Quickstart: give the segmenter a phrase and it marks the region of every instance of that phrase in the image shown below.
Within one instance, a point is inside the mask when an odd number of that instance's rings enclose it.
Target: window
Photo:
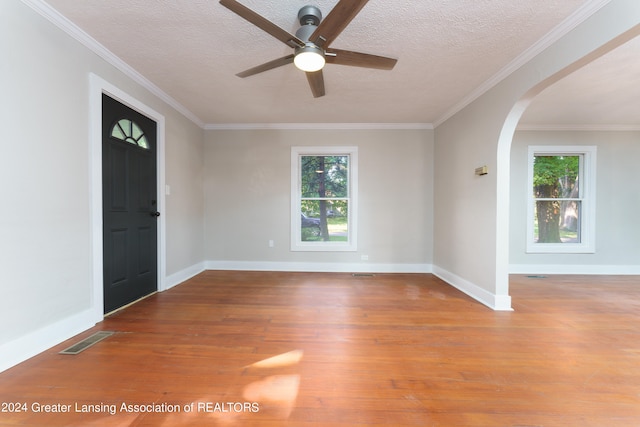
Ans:
[[[530,146],[529,150],[528,183],[527,253],[591,253],[595,251],[595,170],[596,148],[591,146]]]
[[[138,124],[128,119],[121,119],[113,125],[110,135],[114,138],[148,150],[149,146],[146,136]]]
[[[292,194],[291,219],[291,251],[356,251],[357,185],[357,147],[291,147],[291,190]]]

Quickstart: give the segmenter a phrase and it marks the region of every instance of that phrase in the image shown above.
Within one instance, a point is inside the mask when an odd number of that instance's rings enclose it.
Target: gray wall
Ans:
[[[582,272],[615,274],[635,271],[639,275],[640,245],[640,228],[637,223],[637,215],[640,210],[640,192],[637,187],[640,182],[640,132],[550,131],[519,131],[515,134],[511,154],[510,262],[513,272],[563,272],[578,273]],[[597,147],[596,180],[596,252],[592,254],[526,254],[526,217],[528,188],[527,183],[527,150],[529,145],[588,145]]]
[[[247,269],[266,262],[261,268],[326,269],[329,262],[334,269],[338,263],[345,269],[375,269],[381,265],[399,270],[428,269],[432,261],[433,131],[427,130],[308,130],[253,130],[207,131],[205,147],[206,259],[217,266],[240,268],[246,261]],[[291,145],[341,145],[358,146],[359,189],[358,252],[290,252],[290,155]],[[276,247],[268,248],[268,240],[274,240]],[[361,261],[361,255],[368,255],[369,261]]]
[[[166,247],[166,264],[167,276],[178,275],[180,280],[180,272],[192,269],[194,265],[201,264],[204,257],[204,191],[203,187],[204,177],[204,130],[173,112],[167,124],[166,135],[166,183],[169,187],[171,193],[166,196],[167,212]]]
[[[434,273],[493,308],[507,310],[511,308],[509,291],[510,191],[510,149],[517,124],[525,108],[533,97],[558,80],[640,33],[640,9],[636,0],[611,0],[586,20],[567,33],[452,116],[435,128],[434,222],[436,226],[434,237]],[[480,182],[473,175],[473,168],[484,164],[489,165],[489,174]]]
[[[0,139],[0,178],[3,183],[0,217],[0,311],[0,338],[1,370],[47,345],[52,345],[92,325],[94,321],[91,218],[90,107],[89,74],[94,73],[164,116],[166,127],[166,178],[173,191],[166,201],[167,274],[172,274],[203,261],[203,230],[202,159],[204,131],[189,120],[19,0],[5,0],[0,3],[0,91],[2,95],[0,118],[3,135]]]

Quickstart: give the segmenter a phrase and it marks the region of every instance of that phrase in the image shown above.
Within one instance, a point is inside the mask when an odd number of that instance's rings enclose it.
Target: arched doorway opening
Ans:
[[[572,75],[590,71],[591,67],[595,72],[606,70],[611,71],[616,69],[614,65],[607,67],[601,64],[614,57],[618,48],[624,49],[637,47],[640,53],[640,42],[636,38],[640,32],[640,26],[636,26],[631,30],[624,33],[549,77],[541,81],[528,90],[512,107],[503,124],[500,134],[497,149],[497,200],[496,219],[498,226],[496,230],[496,270],[497,274],[496,293],[507,295],[509,291],[509,273],[513,271],[512,254],[512,228],[510,224],[515,220],[511,216],[512,193],[511,188],[513,176],[512,171],[512,146],[517,129],[522,129],[521,120],[528,108],[544,95],[547,100],[553,100],[554,96],[548,96],[549,92],[553,91],[556,83],[563,84],[571,80]],[[563,128],[557,120],[554,124],[557,128]],[[591,129],[598,129],[598,123],[593,123]],[[544,120],[540,114],[537,118],[539,122]],[[585,103],[584,98],[574,102]],[[542,106],[536,110],[546,109]],[[592,75],[592,79],[596,79],[596,75]],[[607,119],[612,120],[609,114]]]

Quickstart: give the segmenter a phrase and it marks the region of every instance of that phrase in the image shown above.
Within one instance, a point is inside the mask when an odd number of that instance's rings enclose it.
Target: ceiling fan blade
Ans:
[[[220,0],[220,4],[226,7],[241,17],[250,22],[282,42],[292,47],[300,46],[304,46],[304,42],[296,36],[291,34],[245,6],[234,0]]]
[[[397,62],[397,59],[346,50],[336,49],[327,49],[325,57],[327,63],[331,63],[340,65],[353,66],[386,70],[391,70]]]
[[[320,47],[328,47],[331,43],[344,29],[366,4],[369,0],[340,0],[327,16],[320,23],[318,27],[308,39]]]
[[[306,72],[307,79],[313,95],[315,99],[316,98],[321,97],[325,95],[325,91],[324,80],[322,70],[314,72]]]
[[[273,60],[236,74],[236,76],[243,78],[276,68],[282,66],[293,63],[294,56],[295,55],[291,54],[284,57]]]

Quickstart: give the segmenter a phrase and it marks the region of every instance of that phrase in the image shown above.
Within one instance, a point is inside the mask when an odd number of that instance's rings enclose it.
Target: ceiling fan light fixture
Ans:
[[[321,71],[326,62],[336,65],[352,66],[385,70],[391,70],[396,63],[397,59],[359,52],[330,48],[331,44],[366,4],[369,0],[338,0],[329,15],[323,20],[321,11],[317,6],[309,5],[303,6],[298,13],[298,19],[300,26],[294,35],[245,6],[237,0],[218,0],[222,5],[283,43],[295,52],[236,74],[239,77],[243,78],[294,63],[297,68],[305,72],[314,99],[325,95],[324,75]]]
[[[295,66],[301,70],[307,72],[315,72],[321,70],[325,64],[324,51],[313,44],[307,44],[304,46],[296,49],[294,60]]]

